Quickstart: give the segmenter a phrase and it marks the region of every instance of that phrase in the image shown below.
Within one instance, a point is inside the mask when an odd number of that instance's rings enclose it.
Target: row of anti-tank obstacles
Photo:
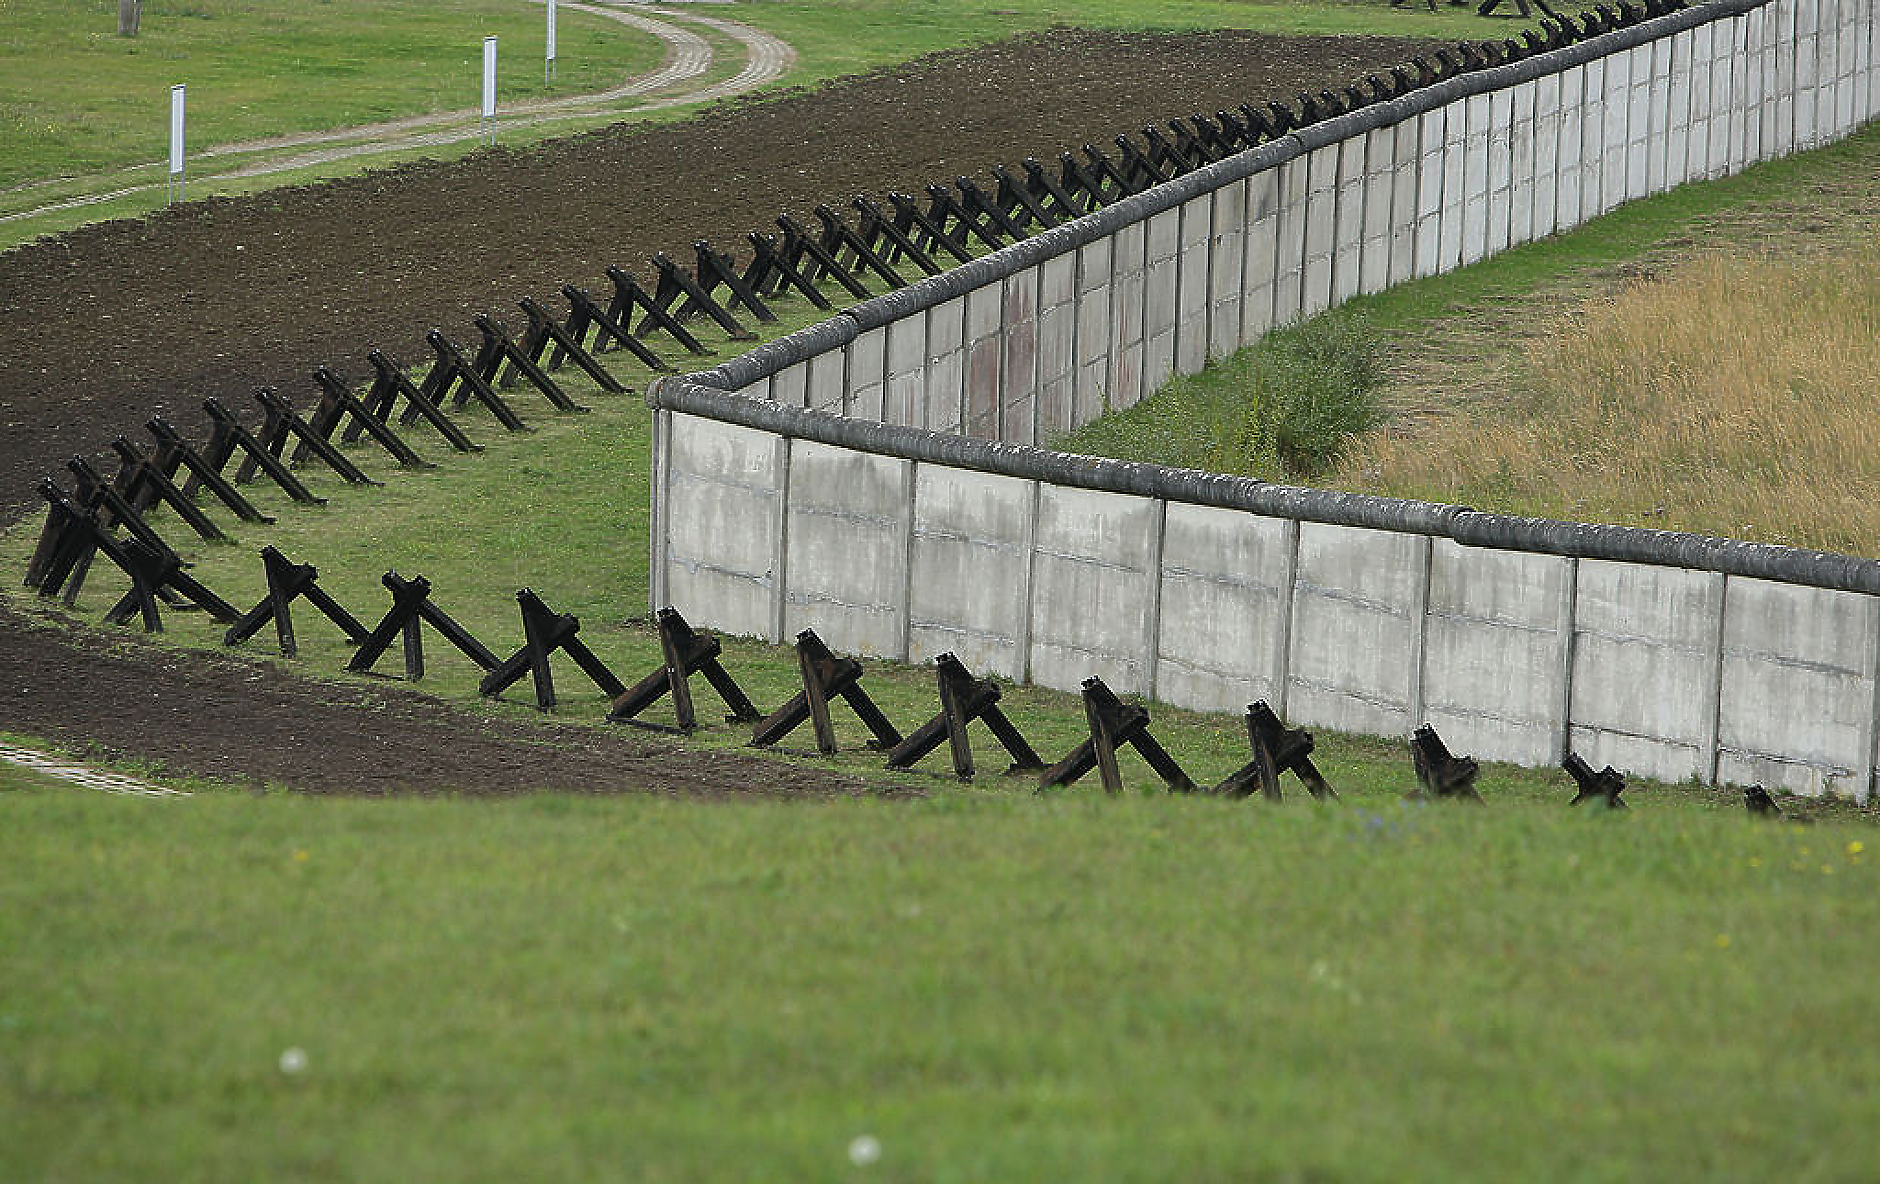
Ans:
[[[393,604],[370,629],[320,586],[316,567],[292,562],[271,545],[261,550],[269,590],[253,608],[241,613],[175,566],[154,570],[123,552],[146,547],[135,538],[121,543],[55,501],[55,514],[69,517],[58,539],[38,555],[28,579],[46,596],[75,587],[74,575],[93,552],[104,552],[129,574],[133,586],[106,616],[120,624],[141,613],[147,629],[161,629],[159,604],[167,597],[229,625],[223,643],[238,646],[273,622],[282,655],[298,655],[291,605],[302,598],[340,629],[356,648],[346,670],[369,674],[395,642],[402,642],[406,678],[417,682],[424,674],[423,626],[428,625],[483,671],[479,694],[496,697],[528,675],[539,711],[557,706],[550,659],[559,650],[610,700],[609,721],[687,736],[700,727],[690,679],[701,675],[727,706],[726,723],[752,726],[753,747],[773,748],[807,722],[823,756],[838,752],[832,706],[845,703],[871,735],[868,748],[886,754],[886,768],[905,771],[947,743],[955,777],[968,782],[977,775],[968,727],[981,721],[1011,759],[1006,775],[1036,775],[1039,790],[1072,785],[1095,769],[1108,793],[1122,792],[1119,749],[1133,747],[1171,792],[1193,793],[1202,789],[1152,734],[1147,709],[1120,699],[1098,676],[1084,680],[1081,693],[1090,735],[1049,768],[998,704],[1003,692],[994,680],[976,677],[953,653],[940,654],[934,663],[940,711],[904,735],[861,685],[866,671],[858,659],[833,653],[812,629],[797,634],[795,648],[802,689],[780,706],[762,714],[723,663],[720,638],[693,627],[671,606],[657,612],[661,665],[629,687],[580,639],[578,618],[551,610],[531,588],[517,592],[525,642],[503,659],[433,601],[430,581],[387,571],[382,578]],[[1214,795],[1282,800],[1281,777],[1289,772],[1318,801],[1339,797],[1310,758],[1316,744],[1310,732],[1288,727],[1263,700],[1247,706],[1245,723],[1252,759],[1210,790]],[[1410,740],[1419,798],[1479,801],[1476,760],[1454,755],[1427,723]],[[1571,752],[1563,763],[1578,787],[1572,805],[1590,801],[1623,810],[1624,777],[1610,766],[1596,771]],[[670,695],[675,723],[667,725],[640,718],[649,708]],[[1749,799],[1757,813],[1775,808],[1763,795]]]
[[[957,776],[973,776],[966,724],[982,719],[1013,758],[1014,771],[1040,770],[1042,786],[1069,784],[1096,768],[1111,791],[1121,788],[1117,747],[1133,746],[1172,790],[1197,789],[1177,762],[1149,735],[1147,711],[1121,701],[1097,678],[1083,685],[1091,738],[1048,770],[998,708],[996,684],[974,677],[950,654],[937,661],[942,712],[903,738],[859,687],[861,665],[831,653],[811,631],[797,638],[804,690],[770,716],[760,716],[718,661],[718,640],[692,630],[669,608],[659,614],[665,665],[632,688],[624,687],[578,639],[575,618],[551,612],[531,590],[519,593],[527,642],[502,661],[430,601],[429,581],[385,574],[395,604],[376,629],[367,630],[317,585],[315,569],[265,549],[269,595],[244,614],[188,575],[188,565],[147,522],[146,512],[164,504],[204,540],[227,539],[195,500],[204,488],[244,522],[271,522],[238,489],[264,474],[297,503],[322,503],[293,470],[316,459],[353,485],[377,484],[336,446],[370,438],[404,468],[432,467],[393,428],[424,423],[460,453],[481,450],[451,417],[474,399],[510,432],[529,429],[503,394],[525,380],[559,413],[583,412],[551,375],[572,362],[607,393],[626,393],[599,357],[622,350],[655,372],[674,370],[646,341],[659,332],[695,356],[713,353],[687,326],[703,316],[734,341],[754,340],[735,312],[774,322],[766,301],[794,291],[819,309],[832,308],[820,285],[832,283],[861,300],[876,279],[893,290],[911,282],[897,267],[932,275],[1298,129],[1466,72],[1492,68],[1675,11],[1679,0],[1595,6],[1575,20],[1551,14],[1517,40],[1459,43],[1341,89],[1298,95],[1297,109],[1273,102],[1143,128],[1141,143],[1119,136],[1115,159],[1091,145],[1060,155],[1056,171],[1027,158],[1020,177],[1003,165],[992,168],[993,187],[960,176],[952,188],[930,183],[925,202],[903,193],[853,199],[854,224],[826,205],[817,206],[815,231],[786,214],[775,219],[780,235],[752,231],[744,265],[700,240],[692,273],[661,254],[652,260],[658,279],[650,290],[619,267],[606,269],[615,291],[606,306],[575,285],[563,286],[570,313],[560,322],[532,298],[518,302],[529,323],[519,340],[491,316],[474,318],[483,343],[472,355],[434,329],[426,337],[435,360],[420,382],[379,349],[367,354],[375,379],[360,393],[327,366],[314,371],[319,401],[305,418],[275,389],[257,391],[261,421],[250,429],[219,399],[204,400],[210,435],[194,446],[160,416],[147,423],[155,445],[148,454],[124,436],[113,441],[119,472],[108,481],[83,457],[69,461],[76,490],[41,481],[49,515],[25,583],[73,604],[95,556],[102,554],[128,576],[130,588],[105,616],[116,625],[140,616],[147,630],[161,629],[160,605],[201,609],[229,627],[232,646],[274,620],[284,653],[295,653],[289,605],[302,596],[337,623],[359,647],[348,669],[367,670],[402,635],[409,678],[423,674],[420,622],[428,622],[485,670],[483,693],[495,694],[532,673],[540,708],[554,706],[547,656],[561,648],[615,701],[610,718],[629,722],[660,696],[673,694],[681,732],[696,726],[686,679],[701,670],[733,709],[732,719],[757,725],[753,743],[768,747],[808,720],[822,752],[835,751],[828,704],[839,697],[855,709],[895,768],[909,767],[946,740]],[[1254,760],[1215,789],[1230,795],[1279,797],[1278,776],[1292,771],[1314,797],[1336,797],[1312,764],[1310,733],[1287,728],[1262,702],[1246,715]],[[1474,798],[1475,761],[1454,757],[1427,724],[1412,739],[1420,792],[1438,798]],[[1623,777],[1609,767],[1596,773],[1571,753],[1565,762],[1584,799],[1622,808]]]

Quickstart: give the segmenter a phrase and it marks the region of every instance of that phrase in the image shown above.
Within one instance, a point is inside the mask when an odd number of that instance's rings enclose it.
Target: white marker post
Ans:
[[[168,201],[172,203],[183,194],[184,179],[185,85],[175,85],[170,88],[170,130],[168,176]]]
[[[497,36],[488,36],[483,39],[483,61],[481,117],[487,127],[490,143],[495,144],[496,81]]]
[[[545,82],[552,82],[555,77],[557,50],[557,0],[546,0],[547,15],[545,61]]]

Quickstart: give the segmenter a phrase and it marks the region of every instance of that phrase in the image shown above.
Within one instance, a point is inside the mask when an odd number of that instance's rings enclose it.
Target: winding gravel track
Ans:
[[[601,92],[514,104],[498,113],[497,127],[514,129],[587,114],[603,114],[627,101],[653,96],[620,109],[620,114],[708,102],[739,95],[781,78],[796,62],[796,52],[784,41],[740,22],[638,5],[577,3],[567,0],[559,6],[587,13],[651,34],[667,46],[659,68]],[[193,155],[196,160],[218,160],[301,149],[309,150],[216,172],[213,179],[228,180],[265,176],[358,157],[458,143],[484,134],[477,109],[466,109],[304,134],[249,140],[207,148]],[[745,47],[745,62],[738,72],[722,81],[688,90],[674,89],[709,73],[717,57],[709,40],[670,21],[685,21],[714,30]],[[168,181],[136,184],[0,216],[0,222],[15,221],[105,202],[159,188]],[[148,172],[162,167],[162,162],[148,162],[122,172]]]

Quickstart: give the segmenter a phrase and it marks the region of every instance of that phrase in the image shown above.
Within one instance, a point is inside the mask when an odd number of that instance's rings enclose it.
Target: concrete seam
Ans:
[[[1568,577],[1563,588],[1561,612],[1562,636],[1559,646],[1561,681],[1559,704],[1559,724],[1556,760],[1564,760],[1572,748],[1572,699],[1578,634],[1577,621],[1578,586],[1580,561],[1575,557],[1568,557]]]
[[[902,594],[898,626],[898,657],[903,662],[911,662],[912,602],[914,544],[919,461],[909,460],[905,480],[905,512],[902,522]]]
[[[1857,791],[1857,801],[1864,805],[1870,800],[1880,776],[1880,597],[1870,597],[1869,602],[1871,615],[1873,619],[1873,636],[1870,646],[1868,672],[1873,679],[1873,688],[1870,709],[1864,721],[1868,733],[1866,746],[1869,756],[1869,766],[1867,774]]]
[[[1024,545],[1026,554],[1025,583],[1020,601],[1022,608],[1016,627],[1018,681],[1031,683],[1032,618],[1033,614],[1038,559],[1037,542],[1043,483],[1034,479],[1031,483],[1031,508],[1024,527]]]
[[[1721,704],[1724,657],[1723,650],[1729,603],[1730,575],[1721,573],[1718,577],[1718,616],[1713,636],[1715,659],[1707,689],[1710,697],[1707,730],[1700,743],[1700,754],[1705,772],[1704,782],[1713,785],[1717,784],[1722,709]]]
[[[1293,620],[1298,589],[1297,578],[1301,523],[1296,519],[1289,519],[1284,524],[1282,550],[1283,572],[1276,584],[1283,592],[1278,605],[1278,643],[1276,647],[1272,685],[1273,707],[1282,719],[1286,718],[1292,662]]]
[[[649,539],[650,565],[649,610],[656,611],[668,603],[669,574],[666,567],[666,557],[670,532],[669,521],[670,498],[669,493],[671,426],[672,411],[661,408],[654,411],[652,429],[652,459],[653,471],[650,486],[652,526]]]
[[[792,460],[792,439],[786,436],[780,438],[777,454],[780,470],[775,528],[774,586],[770,640],[772,644],[782,644],[785,635],[787,604],[788,522],[790,491],[790,472]]]
[[[1412,726],[1420,725],[1424,712],[1424,690],[1427,673],[1427,646],[1430,615],[1428,609],[1433,573],[1433,537],[1420,535],[1420,545],[1415,548],[1421,567],[1410,610],[1411,619],[1415,622],[1412,644],[1414,648],[1409,665],[1412,674],[1406,704]]]
[[[1157,498],[1145,574],[1149,582],[1145,600],[1144,677],[1145,695],[1151,699],[1156,698],[1160,624],[1161,619],[1162,559],[1165,548],[1168,502]]]

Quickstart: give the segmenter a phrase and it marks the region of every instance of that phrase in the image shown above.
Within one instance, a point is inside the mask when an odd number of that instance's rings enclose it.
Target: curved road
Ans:
[[[658,96],[622,109],[622,114],[712,101],[744,93],[782,77],[796,62],[795,50],[778,38],[738,22],[639,5],[593,4],[564,0],[559,6],[591,14],[652,34],[666,45],[665,58],[656,70],[600,92],[517,104],[499,111],[497,127],[523,127],[584,114],[599,114],[625,100]],[[303,148],[307,151],[214,173],[221,180],[264,176],[355,157],[461,142],[484,134],[475,108],[305,134],[238,142],[200,150],[191,159],[212,160]],[[708,73],[716,58],[710,42],[693,31],[670,23],[673,19],[707,27],[740,43],[746,53],[743,68],[725,80],[689,90],[673,90]],[[0,216],[2,223],[100,203],[162,187],[160,182],[142,183]],[[163,167],[159,161],[120,171],[139,172]]]

